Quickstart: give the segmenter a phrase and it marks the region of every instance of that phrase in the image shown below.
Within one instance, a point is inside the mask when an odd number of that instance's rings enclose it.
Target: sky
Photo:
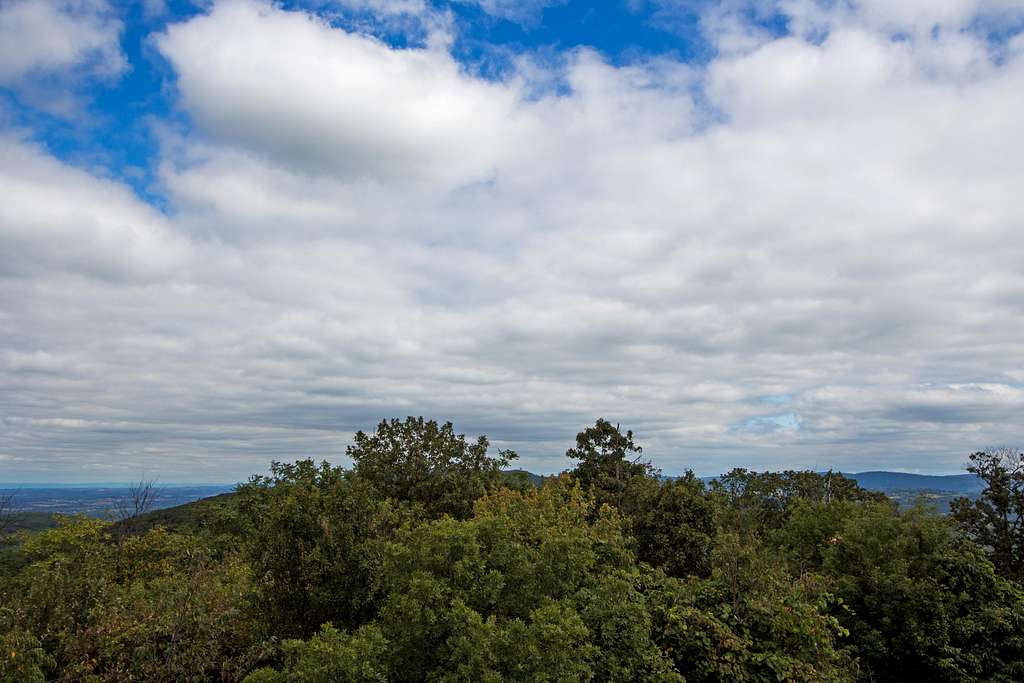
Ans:
[[[1024,0],[605,0],[401,0],[213,1],[0,0],[0,482],[239,481],[277,461],[311,457],[342,464],[353,433],[388,417],[429,416],[520,453],[520,467],[544,473],[563,470],[575,433],[602,416],[633,431],[646,456],[667,474],[715,475],[733,467],[958,472],[974,450],[1024,443]]]

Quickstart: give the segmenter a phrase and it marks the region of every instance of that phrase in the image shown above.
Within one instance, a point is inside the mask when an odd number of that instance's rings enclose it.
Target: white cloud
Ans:
[[[359,180],[388,181],[398,178],[447,184],[487,181],[497,159],[505,152],[505,136],[493,134],[497,128],[514,127],[514,95],[506,86],[481,82],[464,75],[442,46],[394,51],[373,38],[339,31],[306,14],[285,12],[249,3],[222,3],[209,15],[169,29],[158,45],[177,71],[179,89],[189,114],[212,136],[261,153],[278,163]]]
[[[858,0],[852,4],[850,14],[871,26],[887,31],[896,32],[900,31],[929,32],[936,28],[954,30],[964,27],[979,18],[1004,19],[1011,15],[1020,16],[1024,9],[1024,4],[1019,0],[906,0],[902,2],[888,2],[884,0]],[[796,0],[804,4],[808,0]]]
[[[71,117],[82,111],[82,96],[77,92],[83,81],[108,80],[117,77],[127,69],[127,63],[121,52],[119,41],[122,25],[105,0],[3,0],[0,4],[0,86],[12,89],[24,102],[55,115]]]
[[[686,28],[696,16],[705,36],[721,54],[748,52],[777,38],[778,24],[782,21],[793,35],[815,41],[835,30],[856,28],[903,40],[930,42],[934,40],[955,41],[961,31],[983,36],[990,31],[1010,26],[1024,18],[1024,3],[1019,0],[905,0],[897,2],[886,0],[852,0],[845,2],[826,2],[822,0],[722,0],[715,2],[696,0],[647,0],[655,9],[656,22],[667,27]]]
[[[34,146],[8,135],[0,136],[0,204],[0,272],[19,276],[60,271],[83,273],[113,280],[149,280],[166,276],[188,259],[190,247],[159,214],[118,183],[98,179],[83,171],[66,166]]]
[[[530,469],[554,471],[575,430],[600,415],[635,429],[652,457],[670,473],[689,465],[710,474],[735,465],[956,470],[975,448],[1018,441],[1024,320],[1024,243],[1020,239],[1024,166],[1017,114],[1024,104],[1024,60],[1017,52],[993,62],[983,36],[964,34],[892,41],[886,22],[857,14],[818,37],[760,38],[699,68],[662,58],[615,67],[590,50],[576,51],[555,68],[524,61],[515,76],[497,83],[467,74],[440,43],[403,51],[296,12],[233,1],[170,29],[157,43],[175,70],[181,107],[195,128],[166,138],[159,180],[172,210],[161,216],[112,182],[93,179],[20,142],[7,140],[0,193],[25,199],[0,209],[4,285],[0,291],[0,414],[16,418],[0,435],[0,452],[35,459],[39,468],[116,459],[126,468],[155,464],[210,479],[244,475],[274,457],[339,455],[351,432],[391,415],[424,414],[445,418],[525,452]]]
[[[103,76],[117,75],[126,67],[118,43],[122,23],[111,15],[110,8],[101,0],[5,0],[0,6],[0,84],[9,85],[16,84],[31,76],[55,72],[85,65],[94,73]]]

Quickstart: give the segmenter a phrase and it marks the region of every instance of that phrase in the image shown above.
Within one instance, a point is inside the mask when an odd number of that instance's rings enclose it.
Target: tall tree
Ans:
[[[402,421],[395,419],[382,421],[374,434],[356,433],[354,445],[348,447],[347,454],[355,462],[354,473],[368,481],[385,497],[421,504],[431,515],[438,516],[446,514],[463,520],[472,514],[474,502],[501,482],[501,472],[518,455],[510,450],[500,450],[496,457],[488,455],[489,440],[484,435],[471,444],[463,434],[456,434],[451,421],[442,424],[419,417],[409,417]]]
[[[623,434],[619,426],[599,417],[594,425],[578,433],[576,437],[576,446],[567,450],[566,457],[578,461],[571,473],[584,488],[592,491],[598,503],[607,503],[618,506],[635,479],[657,478],[661,472],[642,459],[642,447],[636,444],[631,429]]]
[[[1011,449],[1006,448],[986,452],[977,452],[969,456],[972,464],[966,469],[985,481],[985,487],[978,499],[973,501],[965,497],[956,498],[951,504],[952,517],[975,541],[987,550],[998,572],[1017,581],[1024,580],[1024,452],[1018,453]]]
[[[393,530],[412,517],[406,506],[380,497],[373,485],[346,470],[305,460],[294,463],[272,463],[272,476],[257,476],[237,489],[238,506],[248,559],[260,587],[257,606],[265,616],[271,635],[282,637],[308,636],[327,621],[343,627],[357,627],[373,616],[375,608],[370,589],[373,574],[372,545],[376,540],[388,537]]]
[[[793,504],[798,501],[813,501],[827,505],[848,501],[865,503],[870,502],[884,503],[888,500],[884,493],[869,491],[859,486],[856,481],[835,472],[818,473],[811,471],[756,472],[740,468],[735,468],[712,482],[711,487],[731,516],[733,525],[737,524],[767,529],[777,528],[784,523]]]
[[[716,532],[716,513],[714,501],[707,493],[703,483],[688,470],[683,477],[661,483],[651,480],[647,486],[631,486],[621,508],[629,524],[629,528],[637,543],[636,548],[638,559],[660,568],[670,576],[706,576],[711,570],[711,554]]]

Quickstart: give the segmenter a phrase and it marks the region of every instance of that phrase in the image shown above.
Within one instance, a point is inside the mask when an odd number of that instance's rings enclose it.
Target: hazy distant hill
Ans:
[[[525,477],[535,486],[539,486],[543,483],[544,477],[522,469],[505,470],[503,473],[506,477],[511,478]]]
[[[887,471],[868,471],[859,473],[840,473],[846,477],[856,480],[860,486],[866,489],[885,492],[897,490],[904,491],[940,491],[965,495],[976,495],[984,489],[984,482],[973,474],[943,475],[926,475]],[[718,477],[701,477],[704,482],[709,483]]]
[[[951,502],[958,497],[976,498],[985,487],[984,482],[972,474],[950,475],[927,475],[882,471],[871,471],[845,475],[854,479],[864,488],[883,492],[902,507],[907,507],[922,501],[944,515],[949,512]]]
[[[885,471],[869,471],[858,473],[843,473],[843,475],[855,480],[865,489],[882,492],[903,507],[908,507],[922,500],[939,512],[944,514],[949,512],[951,502],[959,497],[977,498],[984,488],[984,482],[972,474],[946,475],[924,475],[909,473]],[[701,477],[707,484],[717,477]]]
[[[228,502],[236,493],[226,492],[173,507],[154,510],[143,515],[135,522],[135,526],[142,531],[155,527],[163,527],[169,530],[174,530],[184,528],[199,528],[210,523],[224,504]]]
[[[948,475],[924,475],[908,473],[881,471],[870,471],[845,475],[857,481],[862,487],[873,490],[885,491],[900,490],[920,490],[953,492],[965,495],[980,493],[984,488],[984,482],[972,474]]]
[[[0,496],[11,496],[11,508],[14,513],[37,512],[68,514],[85,514],[100,518],[111,517],[119,502],[130,499],[131,492],[129,487],[122,485],[52,485],[48,486],[32,485],[21,486],[0,484]],[[218,485],[201,484],[191,485],[161,485],[157,482],[154,486],[153,509],[175,507],[191,501],[209,497],[233,489],[233,485],[224,484]]]
[[[11,530],[18,528],[29,530],[43,528],[53,524],[52,513],[84,513],[96,516],[108,516],[116,496],[125,494],[125,489],[72,487],[45,489],[21,489],[16,492],[15,507],[17,522]],[[869,471],[844,475],[856,480],[864,488],[884,492],[902,505],[909,505],[922,496],[943,512],[947,511],[951,499],[960,496],[976,497],[984,487],[983,482],[972,474],[936,476],[884,471]],[[216,508],[216,503],[225,501],[232,494],[224,492],[229,486],[197,486],[193,487],[169,487],[162,490],[157,502],[157,509],[145,516],[144,526],[166,526],[171,528],[204,524]],[[544,476],[520,469],[505,472],[509,478],[527,478],[535,487],[543,484]],[[706,483],[715,477],[702,477]]]
[[[6,528],[6,532],[11,534],[21,531],[38,531],[51,528],[56,524],[54,513],[44,512],[20,512],[18,513],[13,513]]]

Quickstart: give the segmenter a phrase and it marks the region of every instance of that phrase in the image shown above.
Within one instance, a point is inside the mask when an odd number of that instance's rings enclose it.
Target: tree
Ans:
[[[1020,453],[1005,448],[987,452],[976,452],[969,456],[972,464],[966,469],[985,481],[985,487],[978,499],[973,501],[965,497],[956,498],[951,504],[951,516],[965,532],[987,551],[997,570],[1006,577],[1020,581],[1024,580],[1024,452]]]
[[[784,526],[771,536],[801,572],[820,572],[829,577],[830,591],[842,600],[832,612],[850,634],[848,641],[869,681],[1015,681],[1024,676],[1024,594],[1015,584],[997,575],[979,548],[956,534],[949,520],[918,506],[903,513],[886,503],[828,505],[802,500],[794,506]]]
[[[290,683],[296,681],[307,683],[386,683],[388,679],[382,661],[386,652],[386,642],[376,626],[368,625],[351,634],[340,631],[328,623],[325,627],[308,641],[294,639],[286,640],[282,647],[284,658],[284,673],[270,668],[259,669],[244,679],[244,683]]]
[[[31,680],[34,669],[53,669],[52,681],[237,681],[257,663],[266,649],[258,642],[257,612],[249,607],[252,586],[250,568],[238,556],[212,557],[200,537],[156,529],[115,540],[111,523],[89,518],[61,516],[57,527],[32,534],[23,533],[19,550],[29,562],[9,581],[0,582],[0,605],[12,608],[6,613],[0,607],[0,644],[4,645],[5,664],[20,673],[13,680]],[[5,668],[0,664],[0,682]]]
[[[616,510],[595,511],[593,501],[568,477],[547,482],[540,490],[498,489],[476,502],[474,515],[464,521],[447,516],[405,525],[378,547],[382,561],[375,573],[373,590],[381,596],[382,606],[373,621],[344,633],[327,626],[305,644],[287,643],[283,675],[261,670],[249,683],[295,680],[484,681],[666,681],[681,680],[654,641],[653,625],[642,593],[638,590],[637,569]]]
[[[856,667],[843,646],[845,631],[828,609],[835,601],[824,578],[810,573],[795,577],[754,537],[744,537],[728,530],[719,536],[713,556],[713,571],[709,577],[684,581],[648,576],[645,591],[660,648],[674,659],[677,669],[687,681],[704,683],[781,681],[802,682],[846,682],[855,680]]]
[[[271,683],[290,681],[565,681],[824,682],[921,680],[1007,683],[1024,679],[1024,587],[998,573],[989,557],[1014,556],[1012,532],[1019,520],[1019,454],[976,454],[974,468],[989,484],[981,506],[960,504],[975,537],[989,539],[984,549],[948,519],[919,506],[904,512],[836,473],[732,471],[708,490],[692,473],[666,482],[641,457],[632,435],[601,419],[576,439],[577,471],[546,479],[541,487],[504,485],[503,457],[488,458],[486,438],[468,442],[447,425],[413,419],[389,422],[354,443],[355,471],[316,462],[272,463],[271,472],[239,487],[207,525],[157,529],[153,515],[134,525],[152,497],[144,481],[124,502],[121,523],[58,515],[56,528],[6,537],[3,551],[13,560],[0,579],[0,681],[207,681]]]
[[[774,529],[780,527],[786,520],[793,504],[800,500],[818,502],[828,505],[848,501],[861,502],[884,502],[888,500],[884,494],[863,489],[855,480],[831,471],[820,473],[809,471],[756,472],[740,468],[736,468],[712,482],[712,490],[731,514],[733,524],[759,529]]]
[[[563,478],[547,482],[540,490],[521,491],[499,490],[477,502],[474,518],[464,521],[442,519],[402,530],[387,551],[379,582],[389,595],[378,619],[391,646],[391,680],[539,680],[670,681],[679,679],[652,639],[652,625],[634,576],[635,563],[616,510],[598,510],[576,482]]]
[[[472,513],[474,501],[502,482],[502,469],[519,456],[511,450],[501,450],[496,457],[487,456],[489,442],[486,436],[479,436],[475,443],[469,443],[463,434],[456,435],[451,421],[440,425],[434,420],[410,417],[403,421],[395,419],[382,421],[373,435],[358,431],[354,443],[346,451],[355,463],[354,470],[357,475],[370,482],[382,496],[422,505],[432,517],[447,514],[460,519],[468,518]]]
[[[3,605],[0,609],[0,683],[44,683],[46,679],[46,671],[56,666],[56,662],[42,647],[37,636],[19,627],[16,622],[14,611]]]
[[[598,503],[607,503],[618,506],[635,478],[657,478],[661,472],[642,459],[642,447],[634,443],[632,430],[623,434],[618,424],[614,425],[603,418],[598,418],[594,426],[577,433],[576,446],[565,451],[567,457],[578,462],[571,473],[585,489],[592,491]]]
[[[637,554],[639,559],[662,569],[667,575],[682,577],[691,575],[706,576],[711,568],[711,555],[716,529],[715,504],[706,494],[704,484],[688,470],[683,477],[661,483],[650,479],[651,484],[645,487],[636,486],[629,489],[630,494],[622,503],[622,508],[628,519],[631,531],[637,542]]]
[[[661,482],[660,471],[642,459],[642,447],[634,442],[632,431],[622,432],[620,426],[599,418],[594,425],[577,434],[575,448],[568,449],[566,456],[579,462],[570,473],[593,496],[598,504],[608,504],[617,508],[626,519],[627,525],[636,540],[638,558],[662,569],[671,576],[704,575],[710,570],[710,555],[715,529],[715,511],[713,502],[706,496],[703,483],[689,471],[681,478]]]
[[[136,532],[139,518],[152,510],[160,493],[153,480],[141,480],[129,488],[127,494],[116,501],[113,512],[117,525],[118,534],[122,539]]]
[[[401,523],[414,517],[407,504],[381,497],[371,483],[349,471],[322,461],[318,466],[311,459],[292,463],[272,463],[270,476],[257,476],[238,488],[240,525],[247,541],[244,548],[260,588],[257,604],[265,616],[270,635],[281,637],[308,637],[328,621],[344,627],[357,627],[371,618],[376,610],[370,586],[374,570],[372,545],[387,538]]]
[[[13,513],[13,494],[0,494],[0,537],[2,537],[12,523]]]

